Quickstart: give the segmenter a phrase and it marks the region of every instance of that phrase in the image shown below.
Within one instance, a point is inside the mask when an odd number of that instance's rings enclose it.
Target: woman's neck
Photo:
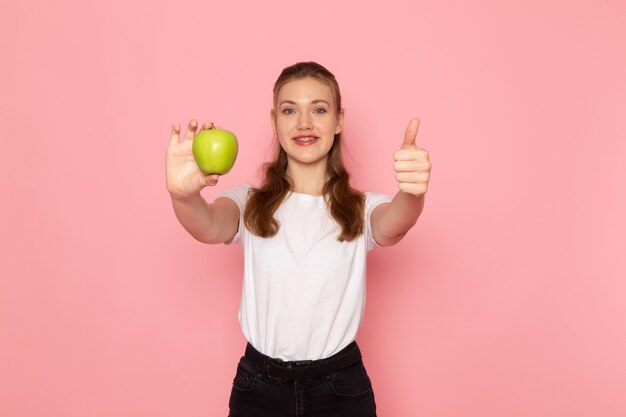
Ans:
[[[318,195],[323,195],[323,189],[328,179],[326,171],[326,160],[321,163],[312,165],[306,164],[300,164],[291,160],[287,167],[287,175],[290,179],[292,184],[292,191],[305,194]]]

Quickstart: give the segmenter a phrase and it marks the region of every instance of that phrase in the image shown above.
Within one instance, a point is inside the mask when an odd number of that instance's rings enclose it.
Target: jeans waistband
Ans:
[[[327,358],[318,360],[302,361],[285,361],[267,356],[258,351],[249,342],[246,347],[245,357],[252,365],[268,377],[274,379],[297,380],[302,380],[316,378],[323,376],[347,367],[357,362],[362,359],[361,352],[355,340],[339,352]]]

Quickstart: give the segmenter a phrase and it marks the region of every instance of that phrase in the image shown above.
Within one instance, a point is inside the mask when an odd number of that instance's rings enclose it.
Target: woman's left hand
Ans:
[[[429,160],[429,155],[427,149],[419,148],[416,144],[416,137],[420,122],[418,118],[413,118],[410,122],[406,129],[404,141],[400,149],[394,153],[394,169],[396,172],[396,179],[399,185],[399,189],[403,192],[417,196],[421,196],[427,193],[430,176],[431,164]]]

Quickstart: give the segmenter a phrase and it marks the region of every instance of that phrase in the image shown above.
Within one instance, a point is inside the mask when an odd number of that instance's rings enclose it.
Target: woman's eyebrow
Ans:
[[[329,104],[328,101],[321,99],[315,99],[310,102],[311,104],[315,104],[324,103],[330,106],[330,102]],[[296,105],[297,103],[291,100],[282,100],[279,105],[288,104]]]

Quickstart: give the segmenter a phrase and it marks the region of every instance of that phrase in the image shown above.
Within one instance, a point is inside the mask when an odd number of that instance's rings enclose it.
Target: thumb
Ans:
[[[416,138],[420,122],[418,118],[414,117],[409,123],[406,129],[405,134],[404,141],[400,149],[407,149],[416,148]]]

